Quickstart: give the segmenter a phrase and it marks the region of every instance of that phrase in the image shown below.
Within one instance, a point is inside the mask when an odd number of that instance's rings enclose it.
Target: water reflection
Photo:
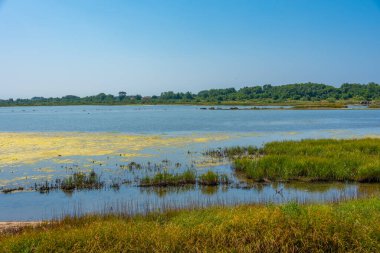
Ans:
[[[158,197],[164,197],[168,195],[169,194],[179,194],[190,191],[193,191],[197,188],[193,185],[185,185],[187,186],[175,187],[140,187],[140,190],[141,194],[145,195],[149,195],[153,194],[157,196]]]
[[[73,215],[89,213],[101,213],[109,209],[113,212],[129,214],[144,213],[152,211],[161,211],[169,209],[205,207],[215,205],[232,205],[252,203],[262,204],[275,203],[284,203],[292,201],[300,203],[319,203],[332,202],[376,196],[380,196],[380,184],[332,183],[319,183],[315,184],[299,183],[284,184],[277,183],[275,184],[253,184],[248,187],[243,187],[236,185],[210,187],[212,186],[160,187],[148,187],[144,188],[130,185],[122,185],[118,191],[111,189],[106,189],[94,191],[76,191],[70,192],[54,191],[43,195],[36,192],[28,192],[9,194],[0,194],[0,220],[31,220],[48,219],[63,215]]]

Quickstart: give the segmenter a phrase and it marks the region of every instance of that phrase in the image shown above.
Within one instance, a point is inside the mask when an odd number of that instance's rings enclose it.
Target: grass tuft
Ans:
[[[225,174],[220,175],[210,170],[200,176],[199,179],[199,183],[200,185],[213,186],[224,184],[229,184],[230,182],[230,181],[227,175]]]
[[[158,186],[162,187],[169,186],[180,186],[192,184],[196,184],[196,175],[195,171],[191,170],[186,170],[186,171],[180,174],[171,174],[167,172],[162,172],[158,173],[152,177],[145,177],[140,181],[140,185],[139,186],[143,187],[154,186]]]
[[[100,177],[93,171],[91,171],[91,172],[87,174],[82,172],[77,172],[67,178],[65,178],[62,182],[60,186],[60,189],[67,191],[80,190],[87,189],[91,190],[92,189],[99,189],[103,187],[103,182],[101,182]]]

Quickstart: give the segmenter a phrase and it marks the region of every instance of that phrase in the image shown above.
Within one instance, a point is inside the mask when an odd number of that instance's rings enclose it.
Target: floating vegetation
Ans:
[[[218,141],[230,138],[228,135],[215,134],[201,135],[191,135],[171,137],[160,135],[130,135],[111,133],[46,133],[12,133],[2,132],[0,136],[1,149],[0,158],[0,167],[10,166],[11,165],[30,164],[49,159],[57,163],[72,163],[76,162],[75,157],[81,157],[116,156],[129,158],[138,156],[144,157],[151,156],[141,151],[148,148],[181,147],[193,143],[203,143],[211,141]]]
[[[258,152],[263,155],[259,157],[244,156],[233,159],[234,167],[236,171],[242,172],[250,178],[258,181],[273,180],[297,180],[320,181],[347,181],[370,182],[380,182],[380,139],[368,139],[335,140],[333,139],[313,140],[291,141],[276,142],[268,143],[262,148]]]
[[[198,168],[208,168],[212,167],[221,166],[228,164],[228,161],[227,161],[223,159],[217,158],[218,159],[213,158],[211,159],[196,161],[195,160],[194,165]]]
[[[212,149],[208,150],[203,153],[203,155],[212,157],[217,158],[234,158],[244,156],[255,156],[263,154],[263,150],[257,147],[253,146],[249,146],[245,147],[235,146],[235,147]]]
[[[60,165],[61,170],[65,171],[69,174],[65,179],[57,173],[59,176],[54,179],[52,174],[44,177],[34,176],[16,177],[12,180],[3,181],[3,187],[10,186],[9,182],[17,183],[18,187],[22,183],[23,189],[35,191],[42,193],[47,193],[54,190],[72,191],[77,190],[88,190],[106,188],[115,190],[119,190],[123,185],[128,184],[144,187],[152,186],[161,187],[195,185],[199,182],[195,168],[196,161],[192,159],[192,162],[185,171],[181,163],[165,159],[157,163],[150,162],[142,163],[132,161],[126,164],[121,164],[117,163],[113,164],[114,168],[108,166],[110,162],[101,168],[103,162],[98,161],[91,159],[88,165],[81,166],[77,164],[64,165]],[[94,169],[99,172],[104,173],[110,177],[105,181],[101,181],[99,176],[95,173]],[[226,160],[224,163],[217,163],[211,162],[201,164],[205,167],[219,166],[221,164],[225,164]],[[51,169],[40,167],[33,170],[39,172],[50,171]],[[225,184],[226,180],[218,180],[218,184]],[[155,172],[154,176],[147,176],[140,178],[145,174],[149,175]],[[173,171],[180,171],[174,174]],[[57,169],[52,172],[58,172]],[[213,162],[216,159],[212,158]]]

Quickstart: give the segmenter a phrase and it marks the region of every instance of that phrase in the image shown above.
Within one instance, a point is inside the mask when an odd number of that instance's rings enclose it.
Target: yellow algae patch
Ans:
[[[156,156],[152,154],[148,154],[134,153],[129,153],[125,154],[121,154],[123,155],[120,157],[124,158],[120,160],[126,162],[131,160],[133,158],[138,157],[142,158],[142,157],[146,158],[148,157],[152,157]]]
[[[50,180],[52,179],[52,175],[37,175],[33,176],[26,176],[16,177],[8,180],[2,179],[4,180],[0,180],[0,186],[5,186],[14,183],[30,180]]]
[[[54,172],[55,170],[51,168],[40,168],[35,171],[38,171],[48,173]]]
[[[121,157],[127,158],[131,158],[139,156],[140,157],[150,157],[154,156],[152,154],[148,154],[134,153],[124,153],[126,154],[122,154]]]
[[[40,180],[52,180],[53,176],[51,175],[39,175],[35,176],[30,176],[26,179],[33,180],[37,180],[35,181]]]
[[[7,185],[11,182],[8,182],[11,180],[0,179],[0,187],[2,187]]]
[[[63,164],[71,164],[75,163],[75,161],[71,159],[54,159],[52,160],[54,163]]]
[[[195,165],[196,167],[200,168],[211,167],[220,166],[228,164],[228,162],[226,161],[220,161],[218,158],[217,160],[213,159],[207,159],[209,160],[204,160],[196,162]]]
[[[0,166],[7,166],[15,164],[29,164],[48,159],[54,159],[55,163],[65,157],[82,156],[121,155],[128,157],[135,156],[144,149],[149,148],[174,147],[179,147],[193,143],[225,140],[229,138],[229,135],[214,134],[203,136],[195,135],[171,137],[160,135],[131,135],[112,133],[75,133],[71,132],[53,133],[0,133]],[[62,160],[61,162],[65,163],[68,161]]]

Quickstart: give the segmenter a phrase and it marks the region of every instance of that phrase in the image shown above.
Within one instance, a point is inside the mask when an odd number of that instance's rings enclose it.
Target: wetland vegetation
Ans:
[[[209,140],[226,140],[224,136],[157,137],[127,136],[119,134],[75,134],[69,135],[68,142],[74,144],[71,150],[64,149],[65,138],[63,134],[3,134],[4,139],[9,141],[2,145],[11,149],[1,155],[4,161],[14,162],[11,156],[18,145],[33,144],[33,149],[26,149],[22,157],[34,162],[35,157],[45,162],[48,156],[64,163],[59,163],[60,170],[66,171],[66,176],[34,185],[34,190],[47,194],[36,194],[59,199],[63,197],[59,193],[75,198],[76,194],[92,202],[102,195],[105,200],[99,204],[108,204],[103,208],[67,213],[67,217],[33,228],[18,229],[14,234],[0,234],[0,248],[7,252],[83,252],[100,251],[118,252],[124,249],[164,252],[193,251],[243,251],[271,252],[279,248],[285,251],[379,251],[380,188],[363,182],[378,183],[380,178],[379,168],[380,156],[380,139],[373,138],[355,139],[328,139],[270,142],[260,147],[254,146],[232,147],[212,149],[187,149],[186,143],[203,143]],[[159,149],[164,155],[154,157],[144,152],[143,147],[165,144],[177,150],[182,147],[181,151],[171,156]],[[71,155],[76,149],[88,159],[81,164],[66,163],[66,159],[75,160]],[[116,192],[124,198],[137,196],[137,200],[127,199],[124,203],[109,199]],[[315,181],[340,181],[336,184],[319,184]],[[87,157],[90,151],[101,155],[96,159]],[[22,189],[15,187],[1,190],[10,193]],[[130,160],[139,152],[145,159]],[[13,173],[14,168],[8,166],[2,173]],[[129,147],[134,153],[121,149],[123,145]],[[295,185],[278,181],[297,181]],[[24,141],[16,139],[24,136],[30,137]],[[16,194],[2,194],[9,199]],[[52,146],[64,143],[53,151]],[[37,173],[48,171],[40,169]],[[182,159],[178,159],[178,154],[182,155]],[[123,187],[124,182],[131,182]]]
[[[229,184],[230,182],[230,180],[226,174],[222,174],[220,175],[210,170],[200,176],[199,180],[199,184],[208,186],[225,185]]]
[[[247,205],[232,207],[211,207],[203,209],[187,210],[174,210],[161,213],[154,213],[136,216],[121,215],[89,216],[69,218],[41,225],[34,228],[26,228],[15,234],[6,234],[0,235],[0,247],[3,252],[122,252],[126,251],[153,252],[273,252],[281,251],[286,252],[376,252],[380,250],[380,201],[378,197],[369,199],[327,204],[300,205],[295,203],[290,203],[282,205]]]
[[[270,181],[288,180],[331,181],[380,182],[380,139],[374,138],[367,138],[365,139],[356,139],[340,140],[332,139],[289,141],[273,142],[265,144],[262,148],[250,147],[236,147],[224,149],[211,150],[204,153],[211,156],[222,157],[227,157],[233,160],[233,166],[236,171],[244,173],[249,178],[259,181],[272,180]]]
[[[181,173],[172,174],[165,171],[164,172],[160,172],[155,175],[152,177],[147,176],[143,178],[140,182],[139,186],[143,187],[154,186],[164,187],[167,186],[177,186],[192,185],[196,184],[196,172],[193,170],[186,170],[185,172]]]
[[[229,184],[230,180],[226,174],[219,174],[210,170],[198,176],[197,175],[196,171],[192,170],[187,170],[182,173],[171,174],[167,172],[162,172],[158,173],[152,177],[144,177],[140,182],[139,186],[144,187],[159,186],[157,187],[176,186],[194,185],[197,184],[202,185],[213,186]]]
[[[166,252],[234,252],[380,252],[380,68],[376,67],[380,59],[380,0],[359,1],[223,0],[170,0],[12,1],[0,0],[0,134],[0,253],[82,253]]]
[[[20,217],[32,217],[38,221],[45,211],[49,219],[58,220],[39,228],[28,228],[11,235],[1,234],[0,246],[5,252],[67,251],[91,251],[93,245],[99,251],[120,251],[120,246],[135,249],[141,246],[142,251],[192,251],[192,243],[200,251],[263,251],[271,245],[290,251],[311,251],[321,249],[376,251],[378,240],[376,222],[366,216],[378,211],[379,181],[380,139],[373,138],[357,139],[328,139],[293,141],[267,142],[274,139],[301,138],[290,128],[273,138],[273,129],[266,135],[262,132],[231,134],[219,133],[173,135],[148,134],[47,132],[43,133],[19,132],[0,132],[2,151],[0,155],[2,182],[2,200],[3,220],[16,220]],[[359,112],[346,110],[345,114],[364,115],[366,119],[376,117],[376,111]],[[232,146],[236,143],[267,143],[262,146]],[[306,114],[311,112],[274,112],[267,113]],[[337,135],[339,131],[330,131],[325,136],[331,137]],[[241,112],[245,114],[265,114],[262,112]],[[288,119],[282,119],[275,129]],[[350,133],[343,132],[342,136],[346,138]],[[325,112],[335,116],[338,112]],[[353,220],[361,223],[352,226]],[[316,181],[340,181],[321,183]],[[142,233],[149,233],[149,239]],[[296,119],[304,121],[304,116]]]

